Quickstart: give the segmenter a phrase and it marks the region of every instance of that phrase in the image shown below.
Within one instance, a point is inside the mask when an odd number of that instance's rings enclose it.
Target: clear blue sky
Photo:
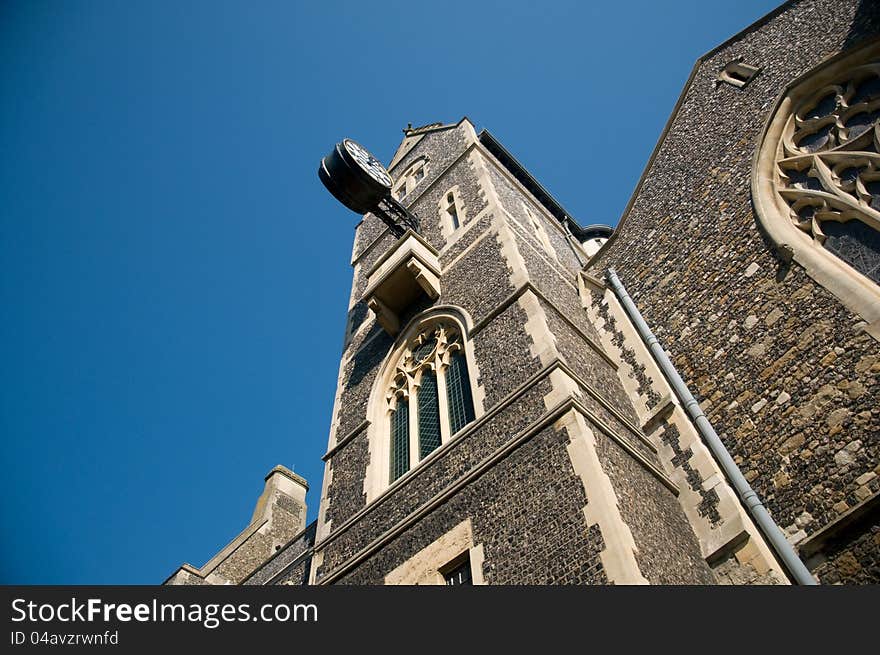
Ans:
[[[453,122],[466,115],[480,128],[488,128],[582,224],[617,222],[696,58],[775,7],[776,0],[645,2],[177,2],[32,1],[4,2],[0,10],[0,297],[0,422],[2,465],[0,583],[47,584],[158,584],[185,560],[199,566],[246,525],[269,468],[281,462],[309,480],[309,521],[316,516],[350,282],[349,258],[356,217],[332,200],[315,175],[318,162],[342,136],[354,137],[387,163],[408,123]]]

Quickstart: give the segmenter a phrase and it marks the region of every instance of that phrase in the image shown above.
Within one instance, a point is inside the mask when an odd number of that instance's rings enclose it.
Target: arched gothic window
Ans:
[[[429,324],[408,342],[395,368],[390,389],[386,393],[390,450],[389,482],[393,482],[434,451],[475,418],[474,406],[463,339],[460,329],[452,322],[439,321]]]
[[[767,125],[753,166],[752,193],[758,219],[783,259],[797,261],[807,273],[868,322],[868,332],[880,339],[880,166],[880,39],[866,46],[827,61],[795,81],[783,92]]]
[[[427,173],[428,160],[427,157],[421,157],[408,167],[404,173],[397,177],[393,192],[394,196],[400,201],[405,200],[425,177]]]

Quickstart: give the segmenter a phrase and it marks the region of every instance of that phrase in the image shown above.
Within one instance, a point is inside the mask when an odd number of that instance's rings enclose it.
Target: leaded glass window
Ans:
[[[452,355],[446,374],[446,385],[448,397],[448,408],[450,428],[451,433],[454,434],[474,419],[474,413],[467,367],[464,355],[459,352]]]
[[[424,459],[475,418],[473,401],[462,335],[458,327],[450,322],[434,322],[420,332],[407,345],[395,371],[392,386],[387,395],[388,401],[390,441],[390,482],[394,481]]]
[[[396,409],[392,412],[391,419],[391,479],[395,479],[407,471],[409,467],[409,420],[408,403],[402,399],[398,401]]]
[[[422,459],[441,445],[441,431],[438,407],[438,394],[436,374],[430,371],[423,374],[417,396],[418,400],[419,454]]]

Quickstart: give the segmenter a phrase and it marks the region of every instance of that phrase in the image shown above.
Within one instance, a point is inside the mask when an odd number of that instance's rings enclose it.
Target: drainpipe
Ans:
[[[727,478],[736,490],[745,508],[766,538],[771,547],[796,583],[803,585],[817,585],[816,581],[785,537],[741,472],[697,402],[680,376],[624,287],[613,268],[609,268],[605,277],[664,375],[684,407]]]

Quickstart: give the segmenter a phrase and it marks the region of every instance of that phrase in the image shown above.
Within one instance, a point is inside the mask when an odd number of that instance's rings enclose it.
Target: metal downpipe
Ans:
[[[695,426],[719,464],[725,476],[735,489],[747,511],[763,534],[785,568],[798,585],[816,585],[817,583],[762,503],[759,497],[746,480],[716,432],[640,313],[613,268],[609,268],[605,277],[672,388],[692,420]]]

